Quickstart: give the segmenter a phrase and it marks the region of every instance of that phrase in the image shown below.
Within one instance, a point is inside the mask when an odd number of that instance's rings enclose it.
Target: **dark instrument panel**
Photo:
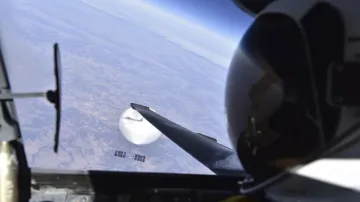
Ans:
[[[32,169],[32,195],[31,202],[88,202],[99,201],[103,202],[112,201],[122,202],[143,201],[143,202],[150,201],[154,202],[161,201],[187,202],[206,201],[220,201],[230,196],[235,195],[238,191],[238,178],[231,176],[201,175],[179,174],[151,173],[131,173],[121,172],[99,171],[78,172],[70,171],[38,170]]]

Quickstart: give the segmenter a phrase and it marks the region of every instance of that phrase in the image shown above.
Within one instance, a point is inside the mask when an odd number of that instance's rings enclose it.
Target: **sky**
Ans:
[[[159,8],[165,10],[190,21],[202,25],[210,30],[218,32],[233,41],[238,42],[248,27],[249,27],[253,20],[253,18],[249,16],[239,9],[235,5],[231,0],[146,0],[146,3],[150,4]]]
[[[211,28],[205,24],[197,21],[187,19],[182,15],[174,13],[168,9],[162,8],[153,4],[145,3],[142,1],[116,1],[110,0],[106,1],[100,0],[80,0],[85,3],[112,15],[127,20],[161,36],[174,43],[190,51],[226,68],[229,66],[232,56],[243,33],[236,34],[236,37],[226,37],[223,30],[228,30],[230,29]],[[241,12],[234,6],[237,12]]]

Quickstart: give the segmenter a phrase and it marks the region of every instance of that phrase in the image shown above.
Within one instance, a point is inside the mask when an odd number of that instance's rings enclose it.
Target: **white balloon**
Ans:
[[[134,144],[139,145],[149,144],[154,142],[155,141],[161,136],[161,132],[157,129],[149,122],[138,112],[130,107],[126,110],[124,111],[119,120],[119,128],[121,132],[126,139]],[[154,111],[153,109],[150,110]]]

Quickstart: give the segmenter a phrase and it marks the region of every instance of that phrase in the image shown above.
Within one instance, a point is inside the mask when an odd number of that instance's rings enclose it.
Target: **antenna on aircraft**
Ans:
[[[0,100],[10,100],[20,98],[29,98],[42,97],[46,97],[48,101],[54,105],[56,112],[55,130],[54,139],[54,152],[57,153],[58,149],[59,141],[59,137],[61,118],[61,70],[60,53],[59,46],[56,42],[53,46],[54,71],[56,88],[55,90],[49,90],[46,92],[37,92],[17,93],[5,92],[0,94]]]

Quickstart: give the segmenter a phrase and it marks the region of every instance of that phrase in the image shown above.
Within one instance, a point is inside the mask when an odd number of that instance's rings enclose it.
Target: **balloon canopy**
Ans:
[[[121,116],[119,122],[119,128],[123,136],[129,141],[134,144],[138,145],[142,145],[149,144],[154,142],[161,136],[161,132],[157,129],[150,123],[144,118],[143,119],[142,115],[135,110],[130,107],[130,108],[126,109]],[[153,109],[150,110],[154,111]]]

